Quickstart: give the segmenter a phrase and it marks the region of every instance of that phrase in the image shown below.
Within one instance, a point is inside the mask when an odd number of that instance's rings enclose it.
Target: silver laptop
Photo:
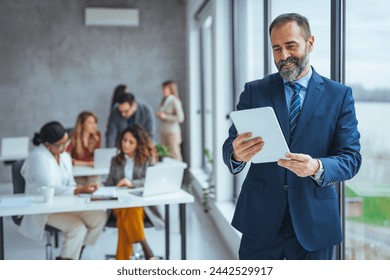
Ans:
[[[27,137],[5,137],[1,139],[1,152],[0,156],[3,157],[26,157],[28,156],[29,148],[29,138]]]
[[[94,168],[110,168],[111,159],[116,155],[117,149],[118,148],[100,148],[94,150]]]
[[[135,195],[142,196],[150,196],[163,194],[176,192],[181,189],[184,171],[184,166],[180,164],[175,165],[159,165],[148,167],[146,171],[145,181],[144,186],[142,190],[131,190],[130,193]]]

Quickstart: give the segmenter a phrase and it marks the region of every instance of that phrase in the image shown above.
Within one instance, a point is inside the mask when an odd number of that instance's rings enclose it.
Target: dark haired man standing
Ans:
[[[232,223],[234,227],[243,233],[239,251],[239,259],[332,259],[333,246],[342,242],[342,236],[335,183],[352,178],[359,170],[361,163],[359,136],[351,88],[321,76],[309,65],[309,54],[313,51],[314,41],[307,18],[294,13],[280,15],[270,24],[269,31],[274,59],[278,72],[262,79],[247,83],[237,106],[238,110],[269,106],[273,107],[291,152],[285,156],[291,160],[281,160],[277,162],[257,164],[252,163],[241,190]],[[229,136],[223,146],[223,155],[225,163],[233,174],[239,173],[255,154],[261,151],[264,145],[272,145],[259,137],[246,141],[252,135],[248,133],[238,135],[234,125],[229,129]]]
[[[131,93],[123,93],[117,100],[117,105],[111,110],[107,126],[106,137],[106,147],[116,147],[117,142],[120,138],[121,132],[128,126],[134,124],[138,124],[144,127],[147,132],[148,132],[151,139],[154,140],[155,130],[155,119],[154,114],[152,108],[148,105],[137,102],[133,94]]]

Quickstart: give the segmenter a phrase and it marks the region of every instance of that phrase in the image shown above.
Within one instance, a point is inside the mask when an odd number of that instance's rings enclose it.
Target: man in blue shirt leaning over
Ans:
[[[120,135],[124,129],[130,125],[134,124],[138,124],[142,126],[148,132],[151,139],[154,140],[155,132],[155,117],[152,109],[149,105],[141,103],[137,101],[132,93],[125,92],[121,94],[117,101],[117,105],[111,110],[107,126],[106,137],[106,147],[117,147],[117,142],[120,138]]]

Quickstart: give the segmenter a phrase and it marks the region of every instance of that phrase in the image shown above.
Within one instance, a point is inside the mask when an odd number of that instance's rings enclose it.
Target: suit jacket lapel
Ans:
[[[287,143],[289,143],[290,136],[289,119],[284,89],[283,81],[280,75],[276,74],[271,81],[269,88],[269,92],[272,101],[276,116],[278,120],[282,130]]]
[[[321,77],[316,73],[314,69],[313,70],[312,77],[309,83],[306,95],[299,118],[297,126],[295,132],[294,138],[290,146],[292,147],[297,142],[314,111],[323,93],[324,85]]]

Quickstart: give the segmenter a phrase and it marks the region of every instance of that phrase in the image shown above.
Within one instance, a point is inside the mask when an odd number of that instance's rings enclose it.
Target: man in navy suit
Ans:
[[[350,179],[358,172],[361,162],[359,135],[351,88],[321,76],[309,65],[309,55],[312,51],[314,42],[307,19],[299,14],[284,14],[277,17],[270,25],[269,31],[273,52],[274,60],[279,72],[258,80],[247,83],[237,106],[238,110],[269,106],[273,107],[291,152],[285,155],[291,160],[282,159],[277,162],[255,164],[251,164],[240,194],[233,219],[232,225],[242,233],[239,255],[240,259],[332,259],[333,246],[342,242],[342,236],[338,205],[338,196],[335,185],[339,182]],[[229,136],[223,146],[223,155],[225,163],[233,174],[239,173],[255,154],[261,151],[264,145],[272,145],[258,137],[248,140],[251,136],[250,132],[238,135],[234,125],[229,129]]]

